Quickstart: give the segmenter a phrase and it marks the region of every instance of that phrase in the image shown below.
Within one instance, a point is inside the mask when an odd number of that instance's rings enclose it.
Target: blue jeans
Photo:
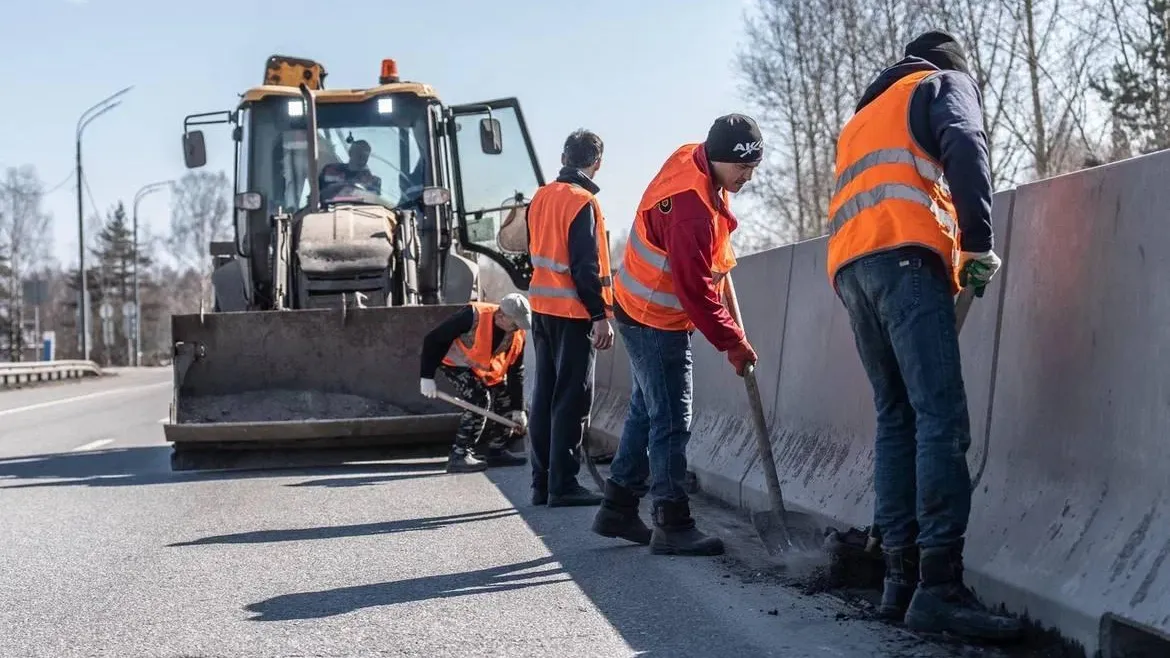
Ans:
[[[628,412],[618,447],[611,468],[610,479],[642,498],[648,491],[654,501],[682,502],[689,500],[684,485],[687,467],[686,447],[691,435],[692,405],[692,375],[693,365],[689,332],[683,331],[667,331],[625,324],[619,321],[617,325],[630,360],[632,390]]]
[[[887,549],[958,546],[964,537],[971,508],[971,485],[966,456],[971,441],[967,405],[961,369],[954,301],[944,263],[935,253],[920,247],[905,247],[864,257],[842,268],[836,276],[839,297],[848,311],[859,355],[872,386],[877,417],[874,482],[876,498],[874,519]]]

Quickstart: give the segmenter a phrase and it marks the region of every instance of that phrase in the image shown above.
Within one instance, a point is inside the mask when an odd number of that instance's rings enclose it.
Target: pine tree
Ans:
[[[134,300],[133,278],[136,259],[138,265],[140,293],[154,289],[154,283],[149,274],[153,259],[143,251],[141,243],[136,258],[132,228],[123,203],[119,202],[108,214],[94,241],[96,245],[89,250],[92,257],[91,264],[87,268],[87,285],[90,296],[90,315],[91,357],[106,365],[128,365],[132,363],[132,348],[127,341],[132,341],[133,335],[127,333],[123,307]],[[113,335],[111,345],[105,345],[101,309],[107,302],[112,310]],[[73,309],[77,307],[76,296],[81,282],[75,268],[70,273],[70,287],[74,292],[73,301],[66,304]],[[143,315],[147,316],[147,309],[144,303]]]
[[[1130,6],[1139,15],[1117,27],[1122,35],[1121,50],[1106,79],[1098,80],[1093,86],[1109,106],[1114,124],[1113,138],[1115,154],[1123,154],[1131,148],[1143,154],[1170,147],[1170,23],[1170,0],[1144,0],[1140,7]]]

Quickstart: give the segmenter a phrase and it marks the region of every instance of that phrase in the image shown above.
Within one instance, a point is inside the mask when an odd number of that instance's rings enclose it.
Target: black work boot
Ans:
[[[638,508],[641,499],[630,490],[618,484],[611,479],[605,481],[605,492],[601,507],[595,517],[592,527],[594,533],[610,538],[621,538],[642,545],[649,545],[652,532],[640,518]]]
[[[550,507],[587,506],[595,506],[601,503],[602,497],[574,482],[563,493],[549,493],[547,504]]]
[[[469,451],[464,448],[458,447],[454,447],[450,454],[446,466],[446,473],[460,473],[479,472],[484,471],[488,467],[487,463],[478,459]]]
[[[883,592],[878,611],[879,617],[889,620],[903,620],[915,591],[919,572],[919,548],[913,545],[902,549],[884,549],[885,569]]]
[[[931,633],[947,632],[967,638],[990,640],[1006,640],[1015,638],[1022,634],[1022,624],[1015,618],[993,614],[981,604],[963,582],[962,545],[954,547],[921,548],[920,561],[920,580],[905,616],[906,626],[915,631]]]
[[[476,457],[486,462],[489,467],[496,467],[519,466],[527,463],[527,458],[523,455],[510,452],[502,447],[491,447],[482,453],[477,453]]]
[[[534,474],[531,484],[531,505],[538,506],[546,505],[548,501],[548,492],[547,481],[540,477]]]
[[[691,516],[688,501],[655,501],[653,511],[654,526],[650,543],[650,553],[662,555],[711,556],[724,554],[724,544],[720,538],[704,534],[697,529]]]

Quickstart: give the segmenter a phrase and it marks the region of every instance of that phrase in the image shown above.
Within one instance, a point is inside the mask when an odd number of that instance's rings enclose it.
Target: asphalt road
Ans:
[[[100,380],[0,393],[0,656],[725,656],[842,657],[959,655],[954,647],[923,643],[901,630],[858,618],[858,613],[829,595],[804,596],[760,574],[761,555],[748,530],[731,514],[703,507],[700,521],[731,536],[731,555],[723,558],[664,558],[587,531],[594,509],[530,508],[525,468],[500,469],[483,474],[445,475],[440,461],[412,461],[383,466],[218,474],[170,473],[162,428],[170,397],[169,370],[128,371]]]

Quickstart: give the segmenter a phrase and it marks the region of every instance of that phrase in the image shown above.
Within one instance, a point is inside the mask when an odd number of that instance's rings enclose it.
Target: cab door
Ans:
[[[502,266],[518,289],[527,290],[533,272],[528,250],[527,210],[533,194],[545,182],[517,98],[507,98],[478,103],[448,107],[447,115],[455,193],[455,210],[460,242],[464,249],[484,255]]]

